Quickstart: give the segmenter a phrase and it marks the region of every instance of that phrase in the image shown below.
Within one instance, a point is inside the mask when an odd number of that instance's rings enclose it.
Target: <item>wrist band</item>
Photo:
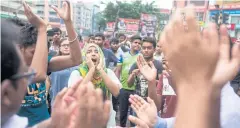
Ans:
[[[76,36],[75,39],[74,39],[71,41],[68,40],[70,45],[72,43],[75,41],[76,41],[78,36]]]

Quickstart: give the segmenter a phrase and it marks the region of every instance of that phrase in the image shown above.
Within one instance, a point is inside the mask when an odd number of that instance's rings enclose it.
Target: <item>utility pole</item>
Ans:
[[[119,16],[120,6],[119,8],[119,3],[120,2],[116,1],[117,5],[117,13],[115,21],[114,31],[112,36],[115,37],[116,35],[117,28]]]

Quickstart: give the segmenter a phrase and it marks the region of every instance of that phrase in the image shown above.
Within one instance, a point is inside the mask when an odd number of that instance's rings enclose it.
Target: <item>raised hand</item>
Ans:
[[[95,68],[96,67],[93,62],[91,58],[91,56],[86,56],[86,62],[88,66],[89,69]]]
[[[71,13],[70,2],[68,0],[64,0],[63,5],[63,7],[62,8],[58,8],[54,6],[51,6],[58,14],[64,21],[71,21]]]
[[[104,65],[103,64],[103,59],[100,58],[99,63],[97,66],[97,70],[99,71],[102,70]]]
[[[181,11],[177,9],[177,12],[172,20],[166,27],[162,36],[162,41],[163,51],[165,56],[168,61],[169,68],[170,68],[173,79],[177,84],[182,85],[189,85],[193,86],[204,87],[209,86],[208,84],[202,85],[192,84],[197,82],[196,80],[203,82],[210,82],[214,72],[218,58],[218,50],[219,46],[218,45],[219,41],[217,33],[216,24],[210,24],[206,31],[206,29],[202,36],[197,26],[194,11],[192,11],[193,7],[189,7],[183,11],[186,13],[185,17],[186,21],[183,21],[181,15]],[[174,39],[169,35],[175,35]],[[190,84],[184,84],[188,82]]]
[[[131,104],[131,106],[136,113],[139,119],[145,122],[149,127],[153,127],[157,121],[157,109],[155,104],[153,100],[148,97],[147,100],[149,102],[147,102],[141,97],[137,95],[130,95],[129,101]]]
[[[144,60],[143,56],[139,55],[141,56],[138,56],[137,60],[137,64],[138,68],[143,76],[149,81],[152,81],[156,79],[157,75],[157,70],[154,65],[153,62],[150,62],[149,64]]]
[[[108,101],[104,102],[103,100],[102,91],[99,89],[94,90],[93,84],[89,83],[85,85],[80,85],[78,90],[80,91],[75,94],[79,94],[81,96],[77,96],[78,98],[79,105],[75,112],[73,113],[75,113],[72,118],[75,122],[76,125],[74,126],[78,127],[95,128],[99,128],[106,127],[110,114],[110,102]],[[81,93],[84,92],[86,93]]]
[[[220,47],[219,52],[220,50],[220,55],[217,63],[217,67],[216,67],[212,81],[217,86],[222,86],[235,77],[238,72],[240,68],[240,44],[236,43],[234,45],[231,52],[230,51],[230,40],[228,36],[227,29],[225,25],[222,25],[220,28]]]
[[[70,104],[65,100],[64,99],[72,93],[72,92],[71,88],[69,91],[67,88],[65,88],[60,92],[59,92],[55,99],[54,104],[52,108],[52,115],[51,119],[50,128],[66,128],[71,127],[76,125],[74,124],[76,123],[72,122],[72,118],[71,118],[74,111],[77,107],[77,102],[73,102]],[[73,100],[72,98],[71,100]]]
[[[41,18],[32,12],[32,11],[29,5],[24,1],[23,2],[24,11],[25,15],[30,23],[34,25],[39,29],[40,28],[47,28],[47,23]]]

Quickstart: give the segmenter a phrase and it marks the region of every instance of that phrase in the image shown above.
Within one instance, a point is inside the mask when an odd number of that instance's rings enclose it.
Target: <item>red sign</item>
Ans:
[[[138,32],[139,24],[139,20],[137,19],[133,19],[119,18],[118,27],[118,31],[121,32],[126,33],[132,35],[136,34]]]
[[[114,31],[115,26],[115,22],[107,22],[106,32],[107,31]]]

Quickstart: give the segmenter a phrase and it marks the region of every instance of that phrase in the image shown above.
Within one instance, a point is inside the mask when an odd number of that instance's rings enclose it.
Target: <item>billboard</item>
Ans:
[[[107,32],[113,32],[115,27],[115,22],[107,22],[106,29]]]
[[[139,29],[139,20],[137,19],[133,19],[119,18],[118,21],[118,27],[117,25],[118,29],[119,34],[120,33],[124,33],[129,36],[131,36],[137,34]]]
[[[140,36],[143,37],[148,37],[146,36],[151,37],[155,37],[156,28],[157,24],[157,17],[155,15],[147,14],[143,14],[142,12],[141,16],[140,25]]]

